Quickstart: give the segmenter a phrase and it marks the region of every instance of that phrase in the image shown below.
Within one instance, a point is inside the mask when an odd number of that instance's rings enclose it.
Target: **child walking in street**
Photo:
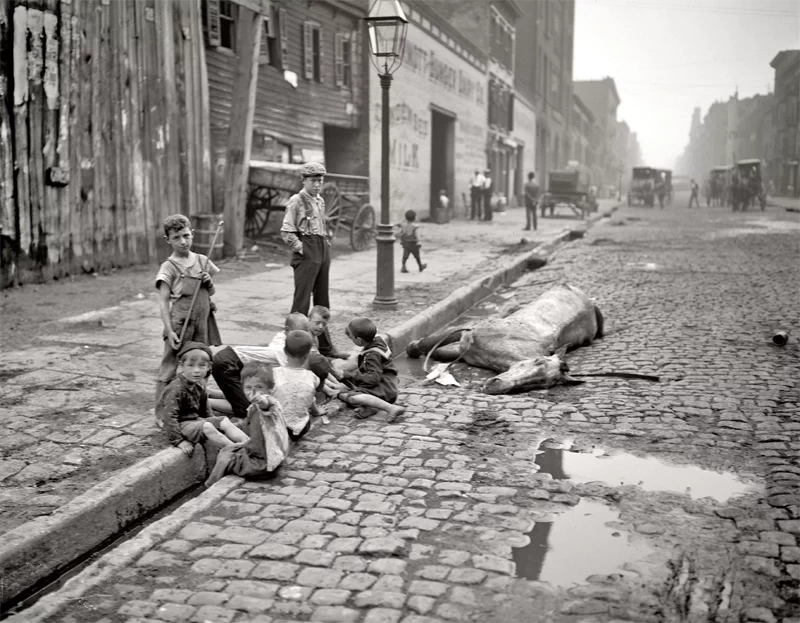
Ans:
[[[427,266],[427,264],[422,263],[420,257],[420,249],[419,226],[416,222],[416,213],[413,209],[405,212],[405,222],[401,223],[396,226],[400,228],[400,239],[403,250],[401,273],[409,273],[406,265],[409,255],[413,255],[421,273]]]
[[[313,343],[311,335],[308,331],[294,330],[287,333],[284,349],[287,359],[286,365],[278,367],[273,370],[275,385],[273,396],[281,404],[289,435],[293,441],[297,441],[310,430],[310,417],[319,415],[316,403],[316,393],[319,381],[316,375],[306,367]]]
[[[190,457],[193,451],[194,444],[207,442],[213,447],[219,449],[248,441],[248,437],[226,417],[213,415],[210,408],[206,391],[206,381],[211,372],[211,351],[203,342],[185,342],[178,352],[177,358],[178,362],[177,375],[165,388],[156,406],[156,416],[162,423],[171,444],[178,447]]]
[[[176,353],[181,347],[181,338],[186,342],[192,341],[210,345],[221,345],[221,338],[214,318],[211,297],[215,292],[212,277],[220,271],[206,256],[192,252],[193,232],[189,220],[180,213],[166,217],[163,225],[165,238],[172,248],[172,254],[160,267],[155,280],[163,329],[164,350],[161,364],[156,381],[156,404],[167,384],[174,378],[178,364]],[[185,323],[185,334],[181,335]]]
[[[244,365],[241,371],[241,379],[245,395],[250,402],[243,428],[249,439],[246,443],[223,448],[219,453],[214,467],[205,484],[208,488],[228,473],[247,478],[262,478],[271,476],[288,454],[289,440],[286,423],[280,403],[271,395],[274,388],[273,368],[261,363],[252,362]]]
[[[347,336],[358,346],[364,348],[358,356],[358,369],[353,371],[344,371],[340,380],[351,390],[338,393],[339,399],[351,406],[362,407],[356,416],[359,420],[375,415],[380,410],[388,413],[392,422],[405,412],[405,408],[394,404],[398,394],[398,375],[391,358],[391,352],[383,338],[377,335],[377,328],[373,321],[365,317],[358,317],[351,321],[346,330]]]

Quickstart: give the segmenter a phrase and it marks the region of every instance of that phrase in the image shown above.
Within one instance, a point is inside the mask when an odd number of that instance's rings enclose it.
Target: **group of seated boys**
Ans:
[[[356,409],[356,418],[365,418],[382,411],[388,413],[391,422],[406,410],[395,404],[398,389],[397,372],[391,360],[391,352],[371,319],[363,317],[353,318],[346,330],[347,337],[360,349],[344,365],[336,365],[318,352],[317,336],[327,329],[329,310],[317,305],[308,316],[295,311],[286,318],[284,327],[267,346],[225,346],[215,354],[202,342],[186,342],[179,350],[177,375],[167,386],[156,405],[156,416],[172,444],[191,456],[196,442],[218,450],[216,461],[206,484],[210,486],[228,473],[251,478],[270,476],[287,456],[290,441],[298,442],[311,428],[312,417],[320,416],[319,402],[335,398]],[[212,374],[221,392],[207,392],[206,381]]]

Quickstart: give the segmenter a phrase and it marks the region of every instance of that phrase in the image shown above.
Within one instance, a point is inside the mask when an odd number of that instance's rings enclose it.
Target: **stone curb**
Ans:
[[[168,448],[104,481],[57,510],[53,515],[35,520],[19,526],[5,535],[0,550],[0,576],[3,580],[3,590],[0,596],[0,609],[31,587],[54,575],[137,521],[141,516],[162,506],[202,480],[205,469],[204,453],[196,451],[191,460],[176,448]],[[387,332],[390,347],[395,354],[400,354],[412,340],[425,336],[447,325],[500,286],[514,281],[527,271],[527,262],[531,257],[547,258],[562,244],[582,237],[597,220],[611,215],[619,206],[614,206],[607,211],[593,215],[574,228],[565,230],[485,277],[457,289],[437,304]]]
[[[31,587],[55,574],[139,520],[143,515],[160,507],[200,481],[205,470],[205,456],[202,451],[194,453],[191,459],[176,448],[167,448],[105,480],[56,510],[52,515],[38,518],[17,527],[4,535],[0,551],[0,576],[3,586],[0,602],[0,613],[2,607]]]
[[[195,514],[210,507],[242,483],[243,479],[236,476],[226,476],[207,490],[203,495],[187,502],[171,514],[155,522],[131,539],[89,565],[76,576],[67,581],[62,589],[45,596],[25,611],[8,618],[8,623],[32,623],[49,618],[70,602],[79,598],[90,589],[108,579],[116,570],[129,564],[137,557],[149,550],[165,537],[171,535],[188,523]]]

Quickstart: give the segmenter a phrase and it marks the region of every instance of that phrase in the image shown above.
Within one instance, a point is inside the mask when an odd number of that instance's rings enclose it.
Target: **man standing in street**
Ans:
[[[527,231],[532,229],[535,231],[537,228],[537,209],[540,191],[540,187],[535,180],[535,172],[529,172],[528,177],[528,181],[524,186],[526,214],[526,227],[523,229]]]
[[[303,188],[289,199],[281,229],[281,236],[292,251],[291,265],[294,271],[294,282],[295,286],[291,312],[299,312],[308,316],[312,294],[315,306],[323,306],[330,309],[329,292],[330,246],[330,236],[325,218],[325,201],[320,195],[326,172],[324,165],[314,162],[308,162],[301,167],[300,171],[303,182]],[[322,355],[329,357],[348,356],[335,350],[331,342],[328,330],[319,336],[319,350]]]
[[[492,221],[493,216],[492,212],[491,201],[493,190],[493,183],[490,169],[485,169],[484,174],[483,194],[484,212],[483,220],[488,221]]]
[[[698,185],[692,177],[691,182],[691,194],[688,208],[692,209],[692,203],[695,202],[700,209],[699,198],[699,189]]]
[[[485,179],[480,170],[476,169],[472,178],[470,188],[471,207],[470,220],[481,220],[481,211],[482,193]]]

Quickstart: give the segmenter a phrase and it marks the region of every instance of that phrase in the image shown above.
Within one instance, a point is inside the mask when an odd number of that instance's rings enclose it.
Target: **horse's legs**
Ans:
[[[427,353],[437,346],[444,346],[459,341],[462,334],[466,329],[461,328],[459,329],[447,329],[428,337],[419,340],[413,341],[407,346],[406,351],[407,355],[412,358],[417,358]]]

